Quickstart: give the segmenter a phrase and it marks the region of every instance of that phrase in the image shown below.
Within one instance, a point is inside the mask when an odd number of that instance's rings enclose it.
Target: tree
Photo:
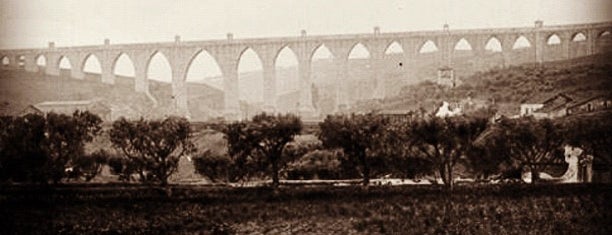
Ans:
[[[523,166],[528,166],[531,172],[531,182],[535,183],[539,181],[539,174],[547,165],[564,161],[554,152],[561,148],[564,141],[563,134],[563,127],[559,124],[555,123],[549,119],[536,120],[530,117],[518,119],[502,119],[498,126],[502,130],[490,137],[496,138],[496,141],[506,141],[505,149],[512,158]]]
[[[260,167],[271,167],[273,187],[278,187],[279,183],[279,171],[284,164],[290,159],[282,159],[283,151],[286,145],[293,140],[295,136],[301,132],[302,128],[301,120],[296,116],[291,114],[274,116],[263,113],[253,117],[251,121],[231,123],[223,131],[228,143],[228,154],[232,157],[235,164],[245,164],[250,158],[252,163],[254,159],[260,159],[260,161],[255,160]]]
[[[373,114],[357,115],[354,114],[350,116],[339,115],[331,116],[327,116],[323,123],[319,123],[320,131],[318,136],[325,148],[339,148],[343,149],[346,158],[342,160],[341,165],[344,169],[349,170],[358,169],[362,177],[362,183],[365,187],[369,184],[371,173],[373,163],[381,163],[380,155],[375,154],[378,143],[382,137],[385,126],[389,121],[382,116]]]
[[[47,182],[43,173],[42,168],[46,160],[46,155],[41,147],[45,137],[45,117],[41,115],[30,114],[20,117],[2,117],[0,132],[1,143],[0,148],[0,170],[1,180],[5,181],[24,182],[30,181],[33,182]]]
[[[453,169],[457,162],[469,152],[473,147],[473,142],[485,129],[487,125],[487,120],[482,118],[471,118],[461,116],[442,118],[435,117],[414,122],[409,130],[408,137],[411,141],[410,145],[414,146],[422,156],[430,160],[433,165],[437,170],[445,185],[452,190],[454,185],[453,174]]]
[[[100,132],[102,120],[97,116],[87,111],[83,112],[77,111],[70,117],[63,114],[48,113],[45,130],[45,138],[42,144],[43,151],[46,153],[47,158],[44,168],[48,176],[56,183],[66,176],[66,168],[72,168],[73,172],[76,165],[76,160],[84,156],[84,142],[91,142],[96,135]]]
[[[45,183],[50,180],[56,183],[68,176],[66,169],[75,169],[79,167],[75,162],[84,155],[84,144],[93,140],[101,129],[101,119],[93,113],[77,111],[71,116],[60,114],[50,113],[46,116],[34,114],[29,114],[22,117],[10,118],[2,118],[1,124],[3,130],[0,134],[1,141],[0,148],[0,166],[3,180],[10,180],[20,182],[41,182]]]
[[[155,181],[159,183],[163,186],[167,185],[169,176],[176,172],[179,159],[195,151],[195,148],[190,139],[190,124],[185,118],[173,117],[169,117],[163,120],[157,120],[145,121],[143,118],[138,121],[128,121],[124,117],[114,122],[110,131],[110,138],[114,147],[118,149],[124,154],[121,156],[127,160],[127,165],[133,165],[142,182]]]
[[[510,153],[507,151],[508,143],[505,139],[497,138],[490,138],[500,132],[501,128],[497,126],[489,126],[474,142],[473,148],[469,151],[467,153],[465,161],[467,166],[469,166],[471,172],[475,174],[477,178],[486,179],[493,175],[509,170],[507,165],[512,165]]]

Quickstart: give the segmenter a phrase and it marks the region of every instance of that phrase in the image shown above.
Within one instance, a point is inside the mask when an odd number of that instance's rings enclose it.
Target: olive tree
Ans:
[[[319,124],[320,130],[318,136],[325,148],[341,148],[344,152],[347,161],[342,162],[341,166],[346,169],[348,167],[354,169],[358,169],[362,177],[362,184],[366,187],[369,183],[373,164],[377,165],[376,169],[384,167],[383,159],[375,152],[379,146],[377,142],[381,140],[388,120],[380,115],[371,114],[359,115],[354,114],[349,116],[342,115],[328,116],[323,122]]]
[[[411,145],[415,147],[422,156],[430,161],[437,170],[445,185],[452,189],[454,184],[453,175],[455,166],[458,161],[466,156],[468,152],[472,150],[474,142],[477,138],[486,128],[487,124],[487,120],[482,118],[470,118],[461,116],[442,118],[434,117],[413,122],[411,128],[409,128],[407,135],[411,141]]]
[[[279,171],[286,163],[293,159],[282,159],[284,148],[289,142],[293,141],[294,137],[300,133],[303,127],[300,118],[292,114],[282,115],[270,115],[263,113],[253,117],[251,121],[245,121],[228,124],[223,131],[228,144],[228,153],[233,159],[234,164],[242,165],[253,164],[260,170],[270,169],[272,176],[272,181],[273,187],[278,187],[279,183]]]
[[[147,120],[141,119],[137,121],[128,121],[124,117],[114,122],[110,131],[110,138],[113,146],[123,153],[121,157],[126,160],[126,164],[132,166],[143,182],[157,182],[164,186],[168,184],[168,178],[177,170],[179,159],[188,155],[194,152],[195,148],[190,139],[191,132],[189,123],[185,118],[175,117],[169,117],[163,120]]]

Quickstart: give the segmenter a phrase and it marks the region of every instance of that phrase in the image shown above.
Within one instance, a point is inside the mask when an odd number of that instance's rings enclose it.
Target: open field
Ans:
[[[0,189],[0,226],[5,233],[35,233],[42,234],[53,233],[76,234],[90,233],[161,234],[175,233],[186,234],[250,234],[254,233],[279,234],[295,233],[318,234],[438,234],[442,233],[461,234],[611,234],[612,226],[609,222],[612,215],[610,199],[612,192],[610,185],[461,185],[451,195],[438,186],[416,186],[372,187],[365,189],[358,187],[281,187],[277,192],[267,188],[241,188],[174,186],[169,190],[140,186],[118,185],[101,185],[86,187],[71,185],[52,188],[40,187],[7,186]]]

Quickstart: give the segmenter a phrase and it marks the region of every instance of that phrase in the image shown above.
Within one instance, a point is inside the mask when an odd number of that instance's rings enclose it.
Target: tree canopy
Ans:
[[[110,131],[110,136],[113,146],[121,151],[124,157],[139,175],[141,180],[146,182],[153,181],[158,182],[162,185],[167,185],[169,176],[177,170],[178,162],[180,158],[192,153],[195,149],[193,144],[190,139],[190,124],[185,118],[173,117],[169,117],[163,120],[147,120],[141,119],[137,121],[129,121],[123,118],[114,122]]]

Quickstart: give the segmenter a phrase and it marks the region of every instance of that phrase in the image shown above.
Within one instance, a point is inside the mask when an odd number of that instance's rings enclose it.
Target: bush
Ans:
[[[287,173],[288,179],[297,180],[301,179],[305,180],[314,179],[339,179],[341,171],[340,168],[340,158],[342,154],[341,151],[319,150],[315,150],[305,154],[302,158],[288,165]]]

